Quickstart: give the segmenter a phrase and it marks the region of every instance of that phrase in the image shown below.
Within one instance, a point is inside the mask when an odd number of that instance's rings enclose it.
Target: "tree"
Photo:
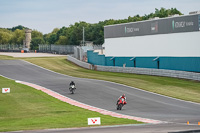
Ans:
[[[59,40],[55,43],[57,44],[66,45],[68,44],[68,40],[67,36],[59,36]]]
[[[56,33],[55,34],[61,29],[57,28],[54,28],[52,32],[52,33]]]
[[[170,8],[172,9],[167,9],[169,10],[168,13],[170,15],[179,14],[180,15],[184,15],[182,13],[175,8]]]
[[[8,30],[14,31],[18,29],[21,30],[28,29],[30,29],[21,25],[19,25],[17,26],[12,28],[8,28]]]
[[[36,37],[32,39],[31,42],[31,49],[34,50],[38,50],[39,48],[39,44],[45,44],[45,42],[43,38],[39,37]]]
[[[0,29],[0,44],[7,44],[11,43],[11,40],[13,36],[12,32],[8,31],[10,30],[4,29]]]
[[[36,30],[33,30],[31,33],[31,37],[34,38],[38,37],[43,38],[43,34],[40,32]]]
[[[23,40],[25,39],[25,34],[24,30],[22,30],[16,29],[14,32],[14,34],[12,40],[14,44],[23,44]]]
[[[169,17],[167,16],[177,14],[182,15],[182,13],[175,8],[168,9],[162,8],[160,10],[156,8],[155,11],[154,17],[164,18],[165,17]]]
[[[55,44],[55,43],[58,39],[57,34],[53,33],[54,34],[50,34],[49,38],[47,40],[49,44]]]
[[[43,36],[46,43],[49,44],[55,44],[56,42],[57,40],[58,42],[59,36],[58,37],[57,33],[59,30],[60,29],[56,28],[51,32],[52,33],[46,34]]]

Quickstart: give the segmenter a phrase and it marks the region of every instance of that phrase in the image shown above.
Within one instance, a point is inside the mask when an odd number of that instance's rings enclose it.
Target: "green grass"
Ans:
[[[0,55],[0,60],[11,60],[16,59],[14,57],[10,56]]]
[[[113,117],[105,115],[95,112],[80,108],[58,100],[46,94],[41,91],[37,90],[22,84],[16,83],[12,80],[4,78],[0,76],[0,88],[11,88],[11,93],[4,94],[0,93],[0,132],[10,131],[27,130],[41,129],[60,128],[84,127],[87,127],[87,118],[96,117],[101,117],[101,125],[106,125],[127,124],[137,124],[142,123],[133,120],[123,119]]]
[[[72,76],[86,78],[90,78],[104,80],[110,81],[123,84],[134,87],[164,95],[184,100],[200,103],[200,82],[188,80],[174,78],[164,77],[155,76],[141,75],[122,73],[104,72],[89,70],[80,67],[66,60],[66,57],[54,57],[52,58],[26,58],[25,60],[38,65],[56,72]]]

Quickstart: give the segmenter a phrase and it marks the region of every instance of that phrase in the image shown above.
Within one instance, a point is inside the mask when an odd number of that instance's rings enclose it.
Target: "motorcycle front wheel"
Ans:
[[[69,88],[69,89],[72,95],[73,93],[74,95],[74,91],[75,91],[73,88]]]

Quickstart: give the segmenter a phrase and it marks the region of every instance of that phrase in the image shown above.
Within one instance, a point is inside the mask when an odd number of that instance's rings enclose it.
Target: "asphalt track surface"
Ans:
[[[33,83],[39,85],[52,90],[72,99],[76,100],[80,102],[100,108],[119,113],[134,116],[145,118],[153,119],[173,123],[173,126],[178,125],[183,128],[178,129],[190,129],[193,125],[195,130],[200,128],[197,124],[200,120],[200,104],[189,102],[179,100],[155,94],[144,91],[138,89],[114,83],[104,81],[72,77],[59,74],[49,71],[29,63],[23,61],[17,60],[0,60],[0,75],[13,79]],[[116,111],[116,101],[119,96],[124,93],[126,94],[128,104],[120,111]],[[74,95],[70,94],[68,88],[69,84],[71,80],[75,81],[77,90]],[[191,126],[185,125],[187,121],[190,121]],[[117,127],[109,127],[108,129],[114,129]],[[168,127],[169,123],[162,127]],[[106,128],[100,128],[100,130],[104,130]],[[158,125],[153,128],[159,128]],[[122,128],[129,129],[126,127],[120,127]],[[130,129],[133,126],[129,126]],[[90,128],[89,130],[94,130]]]

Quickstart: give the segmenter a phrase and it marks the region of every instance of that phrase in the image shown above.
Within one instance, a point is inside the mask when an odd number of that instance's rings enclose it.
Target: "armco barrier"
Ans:
[[[72,62],[84,68],[89,69],[93,69],[92,65],[88,63],[81,61],[69,55],[67,55],[67,59]]]
[[[68,55],[67,58],[67,59],[76,64],[82,67],[89,69],[94,69],[100,71],[116,72],[127,73],[141,74],[157,76],[172,77],[177,78],[188,79],[193,80],[200,81],[200,73],[191,72],[181,71],[172,70],[158,69],[139,68],[129,67],[121,67],[105,66],[95,65],[95,67],[94,68],[91,64],[80,61],[73,57]]]
[[[200,81],[200,73],[190,72],[180,71],[172,70],[156,69],[141,68],[125,67],[126,68],[120,67],[104,66],[98,66],[100,65],[96,66],[96,70],[101,71],[117,72],[126,73],[143,74],[147,75],[160,76],[170,77],[179,78],[188,79],[193,80]]]

